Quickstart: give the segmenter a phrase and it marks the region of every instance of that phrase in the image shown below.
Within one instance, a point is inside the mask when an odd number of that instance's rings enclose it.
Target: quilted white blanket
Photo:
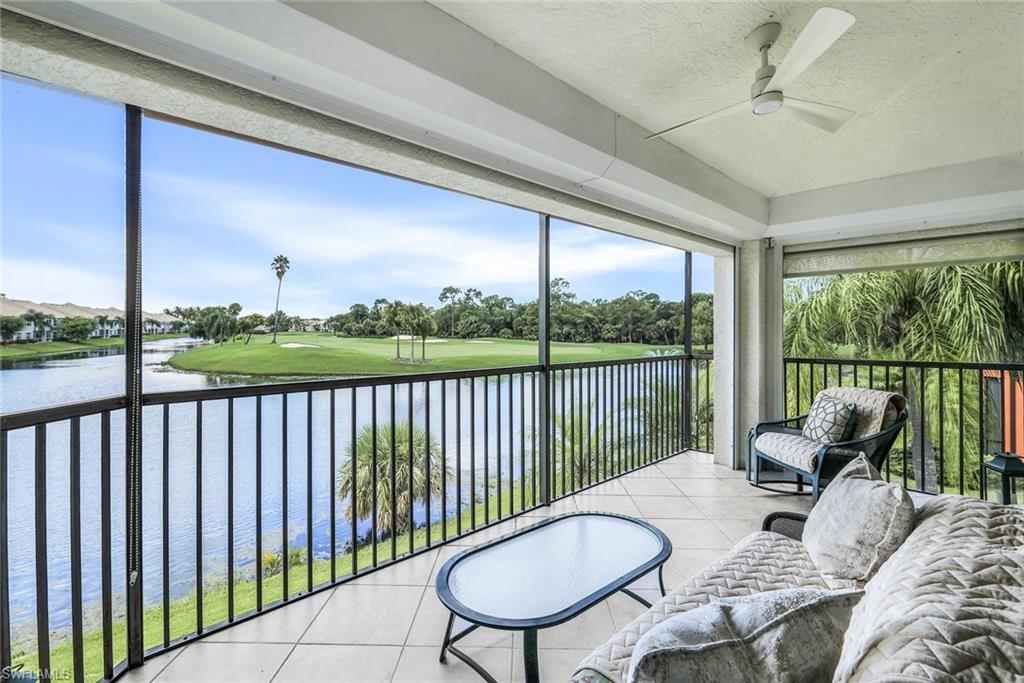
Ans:
[[[998,506],[960,496],[936,496],[919,505],[914,532],[866,585],[864,597],[854,611],[834,681],[1024,681],[1024,507]]]

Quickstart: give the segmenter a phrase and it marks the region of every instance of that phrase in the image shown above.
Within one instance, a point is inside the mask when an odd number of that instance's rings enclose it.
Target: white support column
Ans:
[[[768,241],[756,240],[742,243],[737,249],[735,258],[716,257],[715,301],[715,462],[741,468],[747,463],[746,433],[758,421],[782,414],[782,271],[781,248],[771,246]]]
[[[716,463],[731,466],[735,464],[735,429],[736,417],[735,408],[736,388],[735,373],[736,363],[735,344],[736,306],[736,255],[714,257],[714,332],[714,423],[713,427],[714,441],[714,458]]]

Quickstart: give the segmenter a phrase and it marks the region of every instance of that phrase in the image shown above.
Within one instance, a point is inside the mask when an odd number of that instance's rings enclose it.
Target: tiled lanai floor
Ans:
[[[711,463],[709,454],[688,452],[619,478],[539,510],[463,538],[441,548],[307,598],[154,659],[122,680],[133,681],[481,681],[469,667],[451,655],[445,665],[437,660],[448,614],[437,598],[432,580],[444,561],[467,546],[478,544],[550,515],[589,510],[607,511],[645,518],[664,531],[673,542],[673,553],[665,568],[665,585],[670,588],[698,571],[760,525],[765,514],[782,509],[807,512],[810,498],[770,494],[746,484],[742,473]],[[566,681],[579,660],[644,610],[640,604],[619,593],[563,625],[539,632],[541,678],[545,681]],[[520,634],[480,628],[460,642],[460,647],[484,665],[499,681],[523,681]]]

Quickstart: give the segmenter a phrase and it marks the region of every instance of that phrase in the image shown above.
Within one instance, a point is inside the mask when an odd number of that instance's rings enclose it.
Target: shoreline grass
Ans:
[[[64,341],[37,342],[0,345],[0,360],[25,360],[47,356],[55,356],[123,346],[125,341],[123,337],[88,339],[81,343]],[[189,338],[186,333],[164,333],[158,334],[144,335],[143,340],[150,341],[179,338]]]
[[[496,338],[429,340],[426,346],[427,362],[408,363],[411,347],[408,341],[401,342],[402,363],[395,360],[396,342],[390,338],[336,337],[328,333],[284,333],[278,335],[278,344],[271,344],[268,335],[254,336],[248,345],[239,342],[200,346],[172,356],[167,364],[176,369],[196,372],[260,376],[331,376],[418,373],[537,364],[537,341]],[[551,353],[553,362],[614,360],[643,357],[649,351],[665,351],[682,348],[634,343],[587,343],[551,342]],[[415,350],[418,359],[424,346],[417,340]],[[286,348],[289,343],[305,344],[310,346]]]

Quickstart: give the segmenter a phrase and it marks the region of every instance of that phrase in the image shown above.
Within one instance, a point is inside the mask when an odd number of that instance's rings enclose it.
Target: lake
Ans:
[[[171,598],[187,595],[196,583],[196,517],[202,516],[203,573],[207,582],[227,579],[227,400],[204,402],[202,410],[202,501],[196,501],[196,403],[171,405],[169,417],[169,581]],[[262,451],[263,549],[280,551],[282,535],[283,432],[287,426],[287,493],[289,546],[306,546],[307,395],[289,396],[285,426],[280,395],[262,398]],[[3,413],[123,393],[124,356],[118,348],[67,356],[7,362],[0,373],[0,407]],[[525,442],[527,463],[531,460],[533,445],[533,389],[529,375],[523,383],[525,434],[520,431],[520,379],[514,379],[511,422],[508,409],[509,378],[476,381],[475,467],[479,501],[482,497],[485,450],[492,479],[500,470],[506,492],[509,478],[520,479],[520,449]],[[12,626],[35,618],[34,535],[35,477],[31,428],[9,434],[9,549],[11,564]],[[65,422],[47,427],[47,532],[50,621],[57,630],[70,624],[69,463],[69,426]],[[252,575],[255,566],[256,398],[234,400],[234,551],[238,573]],[[335,505],[337,551],[343,553],[351,543],[351,527],[346,517],[349,501],[340,501],[332,489],[336,478],[330,467],[330,392],[313,392],[312,403],[313,552],[318,557],[330,556],[330,506]],[[144,597],[150,605],[162,599],[162,538],[163,436],[161,406],[143,409],[143,477]],[[83,418],[81,429],[83,595],[87,607],[100,601],[100,433],[98,417]],[[261,383],[268,379],[178,372],[163,364],[173,354],[200,342],[193,340],[164,340],[144,343],[144,390],[149,392]],[[119,410],[111,415],[113,560],[115,593],[124,593],[124,416]],[[446,382],[447,420],[446,448],[449,467],[456,467],[455,393],[461,392],[463,422],[461,433],[463,503],[470,502],[469,380]],[[340,466],[351,442],[351,410],[354,397],[357,430],[370,423],[373,401],[370,388],[335,392],[336,466]],[[414,424],[425,425],[426,407],[424,383],[398,387],[394,396],[398,423],[406,422],[411,401]],[[441,440],[440,381],[430,386],[430,428],[432,439]],[[391,389],[379,387],[376,399],[378,424],[388,423],[391,407]],[[450,515],[455,508],[455,484],[450,482],[446,497]],[[413,510],[418,524],[426,521],[426,509],[419,503]],[[370,530],[370,520],[360,519],[357,531],[361,538]],[[498,391],[502,400],[501,426],[494,419]],[[432,501],[431,520],[440,520],[440,500]],[[484,442],[484,402],[492,418]],[[496,459],[500,439],[501,464]]]

